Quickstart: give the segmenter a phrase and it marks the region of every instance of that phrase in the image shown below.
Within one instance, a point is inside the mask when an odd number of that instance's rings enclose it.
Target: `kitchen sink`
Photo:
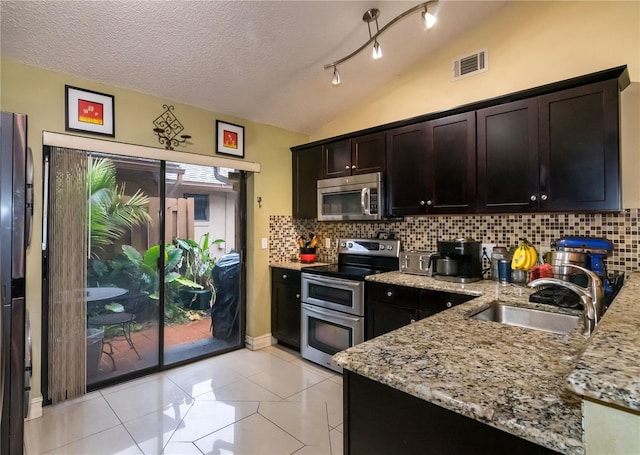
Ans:
[[[491,302],[488,308],[479,311],[469,316],[470,318],[483,321],[491,321],[519,327],[527,328],[561,334],[567,334],[577,326],[580,320],[579,316],[555,313],[534,309],[512,306],[496,300]]]

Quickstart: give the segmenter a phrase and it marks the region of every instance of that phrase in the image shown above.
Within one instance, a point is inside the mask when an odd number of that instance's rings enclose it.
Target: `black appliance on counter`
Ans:
[[[434,278],[445,281],[461,283],[467,283],[482,280],[481,259],[481,243],[469,238],[460,238],[449,241],[437,241],[437,255],[431,257],[433,274]]]
[[[339,241],[338,263],[324,266],[306,267],[302,269],[301,280],[302,290],[301,337],[301,357],[341,373],[343,369],[333,362],[332,356],[338,352],[363,342],[365,337],[365,307],[364,280],[367,275],[399,270],[400,241],[384,239],[344,239]]]

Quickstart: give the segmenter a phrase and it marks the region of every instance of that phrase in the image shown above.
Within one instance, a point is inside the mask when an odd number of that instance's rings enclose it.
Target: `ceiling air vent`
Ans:
[[[482,72],[487,71],[488,67],[488,56],[487,49],[483,49],[472,54],[461,57],[453,61],[453,79],[455,80],[463,78]]]

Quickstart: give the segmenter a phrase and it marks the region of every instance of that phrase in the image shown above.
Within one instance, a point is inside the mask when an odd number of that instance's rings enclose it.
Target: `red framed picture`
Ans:
[[[216,142],[216,153],[236,156],[244,158],[244,127],[242,126],[225,122],[216,120],[217,141]]]
[[[68,131],[76,131],[85,133],[96,134],[115,137],[114,118],[114,96],[65,85],[65,129]]]

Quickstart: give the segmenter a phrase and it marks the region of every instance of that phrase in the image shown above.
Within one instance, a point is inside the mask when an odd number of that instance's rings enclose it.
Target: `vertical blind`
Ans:
[[[88,155],[85,151],[53,147],[50,162],[49,242],[49,293],[48,370],[49,398],[55,403],[83,395],[86,390],[86,305],[87,237],[87,210],[88,190],[87,179]]]

